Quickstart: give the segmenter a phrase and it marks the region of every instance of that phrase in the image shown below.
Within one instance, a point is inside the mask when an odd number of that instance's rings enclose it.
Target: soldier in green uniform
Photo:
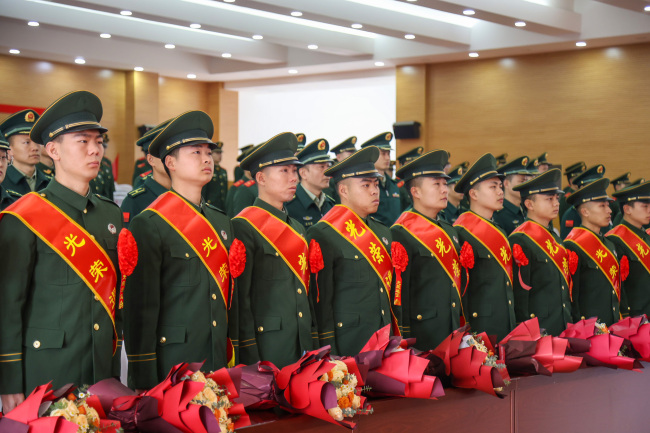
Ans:
[[[298,143],[295,135],[288,132],[276,136],[252,150],[241,162],[241,167],[251,172],[259,187],[259,197],[249,206],[232,219],[235,235],[245,247],[245,266],[237,281],[237,294],[239,302],[239,350],[241,363],[252,364],[259,360],[272,361],[279,369],[297,360],[305,351],[313,349],[317,333],[311,312],[312,308],[308,295],[308,245],[304,238],[305,230],[301,224],[287,214],[284,203],[291,200],[296,190],[298,179],[297,169],[301,164],[295,156]]]
[[[549,170],[552,164],[547,160],[548,154],[549,153],[545,152],[531,162],[537,161],[537,166],[535,172],[537,173],[533,173],[531,174],[543,173]]]
[[[566,202],[566,199],[579,187],[573,183],[576,177],[583,172],[586,168],[586,164],[582,161],[580,161],[567,167],[564,172],[568,183],[567,187],[563,188],[564,194],[560,198],[559,217],[561,218],[569,207]]]
[[[22,196],[20,193],[5,189],[2,183],[6,174],[8,166],[8,152],[10,149],[9,144],[2,133],[0,131],[0,210],[3,210]]]
[[[233,190],[231,212],[228,212],[229,216],[234,217],[245,208],[252,205],[258,196],[258,186],[256,181],[248,177],[247,170],[245,170],[245,175],[239,180],[244,181]]]
[[[567,198],[567,203],[569,207],[562,216],[560,230],[560,234],[563,239],[567,236],[574,227],[580,226],[581,222],[581,218],[579,212],[572,206]],[[605,171],[605,167],[600,164],[591,167],[580,174],[573,179],[574,184],[580,188],[596,180],[603,178]],[[602,228],[601,233],[604,234],[611,228],[611,221],[610,224]]]
[[[141,186],[135,188],[127,194],[123,201],[121,206],[125,227],[129,227],[131,220],[145,209],[157,198],[162,194],[171,188],[171,181],[165,169],[161,159],[152,155],[149,151],[149,147],[152,141],[169,122],[168,120],[151,129],[146,133],[137,141],[136,145],[142,148],[146,155],[147,161],[152,168],[152,175],[146,176]]]
[[[628,315],[633,316],[638,316],[642,314],[650,315],[650,235],[643,229],[650,224],[650,181],[619,190],[613,193],[621,205],[623,218],[622,222],[607,234],[607,239],[611,240],[616,246],[621,263],[627,258],[629,265],[629,272],[628,276],[622,275],[622,286],[628,306]]]
[[[624,173],[624,174],[610,180],[610,184],[613,188],[615,192],[620,190],[629,186],[631,182],[630,177],[631,173],[629,172]],[[621,215],[621,209],[619,203],[614,195],[613,200],[609,203],[612,210],[612,221],[620,220],[619,215]]]
[[[298,143],[296,152],[300,152],[305,146],[307,142],[306,139],[306,137],[304,133],[295,133]]]
[[[249,144],[245,146],[244,146],[239,149],[240,153],[236,159],[238,163],[240,162],[254,146],[253,144]],[[242,178],[244,174],[244,172],[242,168],[238,165],[234,168],[234,182],[235,182]]]
[[[239,167],[242,171],[241,177],[232,184],[228,191],[226,198],[226,212],[231,218],[236,215],[234,207],[235,206],[234,199],[237,193],[238,189],[247,184],[250,188],[254,188],[255,198],[257,195],[257,187],[252,179],[252,176],[250,172]],[[256,146],[253,146],[244,151],[237,158],[240,163]]]
[[[40,160],[36,167],[47,176],[54,177],[55,172],[54,171],[54,163],[47,153],[45,146],[41,146]]]
[[[412,200],[410,195],[406,188],[405,181],[396,174],[396,180],[400,195],[400,203],[402,210],[407,209],[412,206]],[[401,167],[419,157],[423,152],[423,147],[419,146],[404,153],[397,157],[397,161]]]
[[[285,205],[289,216],[301,223],[306,229],[315,224],[335,205],[334,199],[326,194],[324,190],[328,187],[330,178],[324,175],[325,170],[331,166],[332,162],[328,155],[329,151],[329,145],[326,139],[318,139],[305,146],[296,156],[303,165],[299,168],[300,182],[297,187],[294,198]]]
[[[622,223],[624,214],[622,211],[612,219],[613,221],[613,226],[616,226]],[[645,178],[638,178],[637,180],[631,181],[628,187],[635,186],[639,185],[647,181],[646,180]],[[650,224],[643,225],[643,229],[646,230],[650,229]]]
[[[467,210],[461,206],[464,195],[462,192],[456,192],[454,188],[457,183],[461,178],[464,172],[469,166],[469,162],[463,162],[448,171],[447,188],[448,192],[447,199],[447,207],[439,212],[439,218],[444,220],[451,224],[453,224],[460,215]]]
[[[391,163],[390,159],[391,141],[393,137],[392,132],[385,132],[372,138],[361,145],[362,149],[366,147],[373,146],[377,147],[381,154],[375,163],[375,167],[382,176],[379,179],[379,186],[380,190],[379,197],[380,202],[377,211],[372,216],[387,226],[391,226],[401,213],[402,209],[399,190],[396,182],[389,176],[385,174],[389,168]]]
[[[504,153],[495,157],[496,163],[497,168],[499,168],[507,163],[508,153]]]
[[[335,162],[339,162],[345,159],[357,151],[355,145],[357,141],[357,136],[351,136],[336,146],[329,150],[334,154],[335,158]],[[333,177],[329,183],[329,187],[325,191],[329,196],[333,198],[337,204],[341,202],[336,191],[336,188]]]
[[[24,394],[50,381],[55,389],[67,384],[91,384],[112,376],[119,377],[121,342],[116,339],[121,333],[120,318],[114,315],[119,300],[116,288],[120,279],[117,260],[117,242],[122,223],[120,210],[113,202],[90,193],[88,184],[98,172],[103,151],[101,134],[107,130],[100,125],[102,110],[100,99],[88,92],[76,91],[61,97],[48,108],[34,125],[29,136],[34,143],[45,145],[56,166],[56,178],[38,194],[27,194],[3,212],[0,225],[0,327],[2,334],[0,341],[0,392],[4,409],[7,413],[23,400]]]
[[[552,335],[558,336],[571,321],[570,278],[568,264],[568,251],[563,247],[561,239],[549,227],[550,222],[556,217],[559,211],[559,195],[564,192],[560,189],[562,173],[559,169],[551,169],[513,188],[521,194],[522,202],[527,210],[527,219],[509,237],[514,256],[513,271],[516,322],[522,322],[531,318],[537,317],[542,328]],[[520,247],[521,253],[515,253]]]
[[[488,153],[481,157],[472,165],[455,186],[456,192],[462,192],[469,198],[470,210],[462,214],[456,221],[454,225],[458,233],[461,247],[460,259],[467,272],[463,291],[463,304],[465,313],[474,332],[486,332],[490,335],[497,335],[497,342],[505,336],[515,327],[514,298],[512,284],[512,253],[505,232],[492,221],[492,215],[503,207],[502,175],[497,170],[495,157]]]
[[[449,176],[445,174],[444,168],[448,160],[448,153],[443,150],[435,150],[407,163],[397,171],[397,175],[405,181],[409,192],[413,199],[413,210],[405,211],[391,228],[392,240],[402,245],[407,253],[408,261],[406,268],[401,274],[401,299],[397,299],[398,280],[395,291],[396,303],[402,304],[399,323],[403,338],[416,338],[415,347],[421,350],[433,350],[453,331],[461,326],[462,308],[460,293],[461,276],[458,254],[459,248],[457,232],[449,223],[439,218],[439,214],[447,205],[447,180]]]
[[[217,147],[212,150],[212,156],[214,163],[214,169],[213,176],[210,182],[203,187],[202,194],[205,201],[225,212],[226,206],[226,199],[228,187],[228,182],[227,171],[223,168],[220,165],[222,158],[223,146],[223,142],[219,141],[215,143]]]
[[[521,197],[519,191],[513,188],[526,181],[530,176],[530,172],[528,166],[530,162],[528,156],[521,156],[498,168],[498,172],[506,177],[503,182],[504,197],[503,208],[494,213],[493,220],[509,235],[519,225],[524,221],[525,215],[521,205]]]
[[[324,172],[335,179],[342,205],[337,205],[315,225],[308,230],[308,241],[317,243],[322,253],[322,268],[313,277],[310,294],[314,305],[319,331],[320,346],[330,344],[335,355],[356,355],[371,335],[379,329],[393,322],[393,332],[398,332],[392,317],[390,293],[392,270],[390,253],[391,241],[391,231],[372,216],[380,204],[378,179],[382,176],[375,165],[381,151],[374,146],[367,146]]]
[[[135,189],[138,178],[144,173],[151,172],[152,168],[149,164],[146,159],[146,152],[144,157],[139,158],[135,161],[133,174],[132,177],[132,184]],[[147,133],[145,132],[143,136]]]
[[[601,229],[609,227],[611,220],[611,210],[607,202],[611,200],[607,195],[606,190],[609,185],[609,179],[601,178],[583,186],[569,197],[568,203],[576,209],[581,219],[581,226],[573,228],[564,241],[565,247],[577,255],[577,268],[571,269],[573,282],[572,297],[572,315],[574,321],[592,317],[596,317],[608,326],[620,320],[622,312],[627,316],[627,307],[621,308],[625,303],[621,301],[619,264],[614,243],[600,234]]]
[[[213,124],[209,116],[201,111],[189,111],[175,118],[156,135],[149,146],[150,155],[161,160],[171,179],[172,190],[161,195],[158,200],[132,220],[130,228],[137,243],[140,256],[147,259],[139,261],[133,273],[127,280],[124,303],[126,348],[129,364],[129,386],[139,390],[151,388],[164,379],[173,366],[180,363],[205,361],[203,368],[208,372],[228,366],[228,314],[230,283],[227,272],[228,266],[228,250],[233,240],[232,226],[227,216],[202,198],[201,189],[211,179],[214,165],[211,154],[216,145],[211,140]]]
[[[40,161],[40,146],[31,140],[29,134],[32,127],[39,118],[34,110],[28,109],[12,114],[0,124],[0,131],[2,131],[9,143],[13,160],[8,168],[2,185],[5,189],[14,191],[22,195],[26,194],[32,191],[39,191],[47,186],[51,178],[40,171],[36,167]]]

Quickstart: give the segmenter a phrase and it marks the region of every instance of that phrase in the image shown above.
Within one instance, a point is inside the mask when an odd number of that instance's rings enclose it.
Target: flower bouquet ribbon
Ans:
[[[538,319],[534,318],[521,323],[499,343],[499,350],[500,356],[505,362],[508,372],[512,376],[523,376],[535,374],[550,375],[554,373],[564,373],[573,372],[584,365],[584,358],[577,356],[566,355],[569,343],[567,339],[550,336],[542,336]]]
[[[413,348],[409,348],[411,342],[398,336],[390,337],[390,325],[387,325],[374,333],[355,358],[359,366],[365,366],[368,370],[365,383],[372,395],[395,396],[415,398],[432,399],[445,395],[442,384],[436,376],[425,374],[429,365],[430,361],[416,354]]]
[[[609,331],[613,334],[623,338],[629,343],[636,352],[642,361],[650,362],[650,324],[646,315],[645,314],[640,316],[626,318],[610,326]]]
[[[574,354],[583,357],[588,365],[595,366],[604,366],[612,368],[619,368],[638,371],[643,367],[639,361],[626,355],[630,352],[630,348],[624,347],[624,338],[611,334],[609,330],[605,325],[598,322],[596,318],[584,319],[574,324],[568,324],[567,329],[560,334],[560,337],[571,339],[583,339],[590,343],[588,350]]]

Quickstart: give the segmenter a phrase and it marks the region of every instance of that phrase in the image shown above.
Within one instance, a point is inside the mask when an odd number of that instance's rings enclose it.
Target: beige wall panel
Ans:
[[[209,83],[165,77],[159,77],[159,93],[158,118],[160,122],[176,116],[190,110],[197,110],[208,111],[208,87]]]
[[[396,68],[396,119],[398,122],[405,121],[419,121],[421,124],[419,139],[404,139],[396,140],[396,157],[411,149],[418,146],[424,146],[425,152],[432,149],[427,140],[427,135],[428,131],[427,124],[430,118],[427,114],[428,105],[427,104],[428,93],[427,88],[427,65],[419,65],[415,66],[401,66]]]

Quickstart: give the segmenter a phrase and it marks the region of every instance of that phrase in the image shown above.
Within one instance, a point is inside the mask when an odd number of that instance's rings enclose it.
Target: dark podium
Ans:
[[[650,432],[648,419],[650,412],[650,364],[643,363],[645,369],[639,372],[598,367],[589,367],[572,373],[515,378],[507,389],[507,398],[500,399],[475,390],[445,388],[446,395],[438,400],[427,400],[392,398],[372,400],[374,414],[354,417],[357,426],[355,432],[386,433],[390,432],[519,433],[579,433],[627,431],[632,432]],[[345,432],[345,428],[303,415],[290,415],[278,417],[268,411],[262,414],[253,412],[251,417],[257,424],[240,430],[248,433],[285,432]]]

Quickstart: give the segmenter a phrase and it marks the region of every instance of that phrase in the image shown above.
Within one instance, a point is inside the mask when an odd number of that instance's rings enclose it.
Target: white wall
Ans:
[[[353,135],[358,137],[358,145],[382,132],[391,131],[396,118],[396,103],[395,74],[393,70],[387,70],[364,76],[303,81],[298,77],[291,83],[270,84],[261,86],[256,84],[238,87],[236,83],[230,83],[227,88],[239,91],[239,146],[262,143],[280,132],[304,132],[308,143],[319,138],[326,138],[332,147]]]

